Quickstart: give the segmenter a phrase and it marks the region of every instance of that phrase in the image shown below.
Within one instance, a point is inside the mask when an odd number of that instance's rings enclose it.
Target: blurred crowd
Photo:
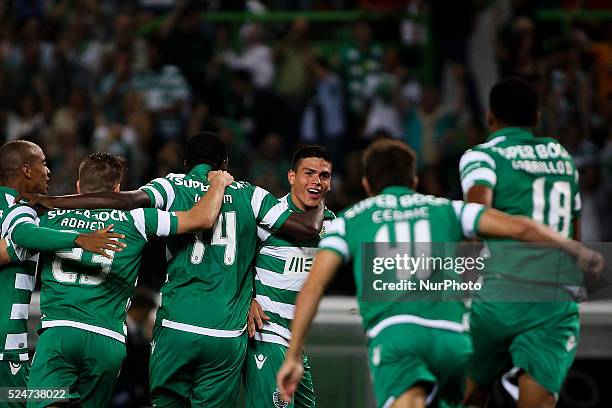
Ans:
[[[407,141],[419,154],[420,190],[455,198],[460,196],[456,162],[465,149],[486,139],[485,111],[487,102],[479,99],[478,82],[469,58],[470,39],[481,11],[505,2],[510,10],[498,23],[495,53],[499,76],[520,75],[536,82],[541,95],[541,133],[559,138],[575,157],[581,170],[584,207],[583,228],[586,240],[610,240],[612,232],[606,207],[612,191],[612,72],[612,21],[577,20],[566,26],[555,20],[539,21],[537,12],[548,6],[547,1],[509,0],[302,1],[68,0],[11,0],[0,3],[0,136],[2,140],[29,139],[44,147],[52,173],[51,192],[57,194],[73,193],[77,165],[87,152],[104,150],[127,157],[130,171],[122,187],[134,189],[154,177],[181,170],[184,141],[192,133],[207,130],[221,134],[231,147],[230,164],[233,173],[282,196],[288,189],[286,175],[292,150],[300,143],[319,143],[329,148],[334,158],[334,186],[327,205],[336,211],[364,197],[360,184],[359,151],[374,138],[391,137]],[[200,17],[208,11],[245,11],[262,14],[281,9],[337,10],[357,8],[392,10],[378,18],[337,23],[313,22],[304,17],[278,22],[210,22]],[[563,7],[605,7],[596,0],[565,0]],[[423,21],[406,19],[406,12],[428,15],[431,19],[431,34]],[[427,52],[432,52],[430,72],[423,72]]]

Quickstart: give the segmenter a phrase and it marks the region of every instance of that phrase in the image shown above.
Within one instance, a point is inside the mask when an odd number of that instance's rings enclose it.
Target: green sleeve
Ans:
[[[144,186],[139,189],[143,191],[149,196],[151,207],[164,210],[169,210],[174,201],[175,195],[173,184],[167,178],[156,178]]]
[[[74,232],[58,231],[44,227],[40,227],[32,223],[20,223],[15,226],[10,237],[15,245],[28,249],[38,251],[54,251],[66,248],[73,248],[77,247],[75,240],[79,234]]]
[[[135,226],[145,239],[149,236],[156,235],[160,237],[164,237],[177,234],[178,225],[178,219],[174,212],[169,212],[151,208],[141,208],[130,211],[130,213],[133,217]]]
[[[342,217],[338,217],[329,223],[329,225],[325,232],[324,236],[319,243],[319,249],[329,250],[339,255],[342,259],[345,262],[349,261],[352,256],[346,233],[346,220]]]
[[[259,187],[254,187],[252,191],[251,201],[251,205],[256,222],[261,226],[274,230],[278,230],[290,216],[291,212],[286,203],[280,201],[267,191]]]

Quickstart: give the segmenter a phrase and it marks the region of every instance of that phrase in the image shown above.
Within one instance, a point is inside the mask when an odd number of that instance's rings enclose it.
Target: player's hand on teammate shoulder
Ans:
[[[234,182],[234,178],[230,173],[226,171],[219,170],[217,171],[210,171],[208,174],[208,179],[211,187],[216,186],[225,188],[230,185]]]
[[[117,240],[126,237],[122,234],[111,232],[114,225],[111,224],[105,228],[86,234],[79,234],[75,240],[75,243],[80,247],[87,251],[99,254],[107,258],[113,258],[107,251],[119,252],[127,245]]]
[[[277,374],[277,386],[284,401],[291,402],[293,396],[299,383],[303,376],[304,370],[302,363],[298,358],[291,358],[288,354],[283,364]]]

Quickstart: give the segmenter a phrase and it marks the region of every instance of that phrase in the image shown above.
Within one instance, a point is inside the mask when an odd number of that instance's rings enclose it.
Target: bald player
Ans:
[[[37,255],[32,255],[39,251],[52,251],[77,247],[109,258],[105,250],[119,251],[125,245],[116,241],[124,235],[109,232],[113,226],[87,234],[59,231],[38,226],[38,218],[36,212],[28,206],[15,203],[18,192],[35,193],[47,193],[50,170],[46,166],[45,157],[40,147],[33,143],[25,141],[14,141],[6,144],[0,148],[0,238],[1,246],[8,250],[10,263],[0,266],[0,387],[26,387],[29,373],[29,360],[27,344],[27,326],[29,302],[34,288]],[[8,407],[25,407],[25,402],[8,402]]]

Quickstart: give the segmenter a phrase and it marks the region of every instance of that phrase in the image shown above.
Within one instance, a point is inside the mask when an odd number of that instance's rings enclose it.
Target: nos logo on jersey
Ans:
[[[273,395],[273,402],[275,407],[280,408],[284,408],[288,406],[288,402],[282,399],[282,398],[278,389],[277,387]]]
[[[304,255],[294,255],[286,260],[284,269],[284,273],[304,273],[309,272],[313,262],[313,257]]]

